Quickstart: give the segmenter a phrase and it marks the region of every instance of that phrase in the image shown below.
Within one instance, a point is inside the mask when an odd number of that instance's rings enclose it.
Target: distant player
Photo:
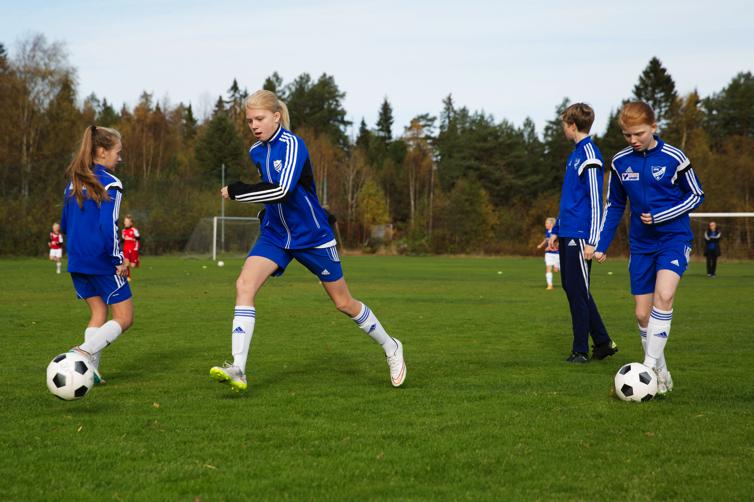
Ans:
[[[617,352],[617,347],[608,335],[590,290],[590,280],[591,260],[597,241],[602,201],[603,167],[602,156],[590,137],[589,132],[594,120],[594,112],[588,104],[577,103],[568,107],[561,116],[563,130],[567,139],[576,144],[567,160],[560,202],[560,214],[550,238],[552,244],[558,238],[562,285],[567,295],[572,319],[573,338],[572,353],[565,361],[573,363],[588,363],[588,343],[590,334],[593,340],[592,359],[603,359]]]
[[[84,343],[71,349],[90,359],[95,369],[95,383],[102,383],[99,368],[100,351],[115,341],[121,333],[131,326],[133,319],[132,294],[126,278],[128,271],[128,262],[121,253],[118,236],[118,216],[122,195],[122,182],[110,172],[120,160],[121,138],[119,132],[110,128],[90,126],[85,132],[78,153],[65,172],[71,181],[66,189],[60,230],[67,235],[68,247],[68,267],[77,296],[85,300],[90,310],[90,320],[84,334]],[[112,312],[112,320],[108,321],[108,305]]]
[[[140,240],[140,235],[139,231],[134,225],[133,219],[131,215],[126,215],[124,218],[124,229],[122,230],[123,248],[124,257],[128,260],[129,266],[127,280],[131,282],[131,269],[139,266],[140,264],[139,256]]]
[[[537,249],[545,248],[546,282],[547,285],[546,290],[553,290],[553,272],[559,272],[560,264],[558,245],[556,240],[551,240],[552,230],[556,222],[555,218],[550,217],[545,220],[545,238],[537,247]]]
[[[705,246],[704,254],[706,258],[707,273],[708,277],[716,277],[716,270],[717,260],[721,253],[721,250],[719,242],[722,235],[720,231],[718,230],[716,222],[710,221],[707,229],[704,234]]]
[[[598,262],[606,261],[606,253],[625,210],[626,204],[630,200],[630,226],[629,239],[630,253],[629,270],[632,293],[635,299],[635,313],[645,354],[644,365],[654,369],[658,377],[658,393],[664,394],[673,389],[673,382],[665,360],[664,350],[670,332],[674,299],[681,277],[687,268],[693,239],[688,213],[703,202],[704,196],[700,183],[688,159],[682,151],[664,142],[655,134],[657,127],[654,111],[644,102],[630,102],[623,106],[619,118],[624,137],[630,146],[616,154],[613,159],[605,215],[595,255]]]
[[[232,345],[233,363],[211,368],[209,376],[222,383],[228,383],[236,392],[248,389],[245,370],[249,348],[255,325],[255,296],[270,276],[281,276],[290,262],[295,259],[318,277],[337,309],[347,315],[371,338],[380,345],[386,356],[392,385],[397,387],[403,384],[406,374],[402,343],[388,334],[369,307],[352,297],[344,279],[335,237],[317,197],[310,157],[303,140],[289,131],[288,107],[270,91],[262,90],[254,93],[246,100],[245,107],[248,126],[258,141],[252,145],[249,154],[263,181],[253,185],[237,182],[221,189],[222,197],[248,203],[264,203],[266,208],[261,224],[261,232],[248,257],[236,282],[236,304],[232,327]],[[295,300],[291,298],[286,308],[295,309]]]
[[[55,262],[56,266],[56,273],[59,274],[61,273],[63,246],[63,236],[60,232],[60,226],[56,221],[52,226],[52,230],[49,235],[49,240],[48,244],[49,250],[49,259]]]

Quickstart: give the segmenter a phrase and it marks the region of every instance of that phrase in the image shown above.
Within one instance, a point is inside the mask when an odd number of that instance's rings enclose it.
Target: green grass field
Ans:
[[[0,500],[113,500],[446,499],[750,500],[754,489],[754,265],[750,262],[720,264],[717,279],[706,278],[703,264],[696,261],[681,283],[667,355],[676,390],[665,400],[636,404],[609,397],[613,376],[621,364],[642,359],[624,259],[593,268],[593,293],[620,352],[610,359],[581,366],[564,363],[570,348],[570,319],[564,292],[544,290],[544,266],[539,258],[464,258],[346,257],[343,263],[353,295],[369,304],[391,334],[404,341],[408,375],[404,388],[392,389],[381,349],[333,308],[316,279],[298,265],[266,285],[257,301],[257,324],[249,362],[250,392],[240,396],[209,380],[208,368],[230,358],[230,324],[234,302],[234,281],[242,260],[228,259],[223,269],[201,260],[146,257],[134,284],[136,325],[103,353],[101,370],[109,382],[78,402],[62,402],[47,393],[44,369],[53,356],[80,342],[87,317],[86,305],[74,298],[68,274],[57,276],[51,263],[41,260],[0,260],[0,317],[2,321]]]

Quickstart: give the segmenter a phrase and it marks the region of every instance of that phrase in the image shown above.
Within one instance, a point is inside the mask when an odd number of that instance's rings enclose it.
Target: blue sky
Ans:
[[[345,108],[356,126],[363,116],[372,127],[383,98],[387,96],[395,109],[394,133],[399,134],[412,116],[426,112],[438,114],[444,97],[451,92],[457,103],[519,124],[530,115],[540,130],[564,96],[592,104],[597,113],[595,132],[603,131],[608,113],[630,94],[639,74],[652,56],[660,57],[683,94],[696,88],[703,96],[721,89],[738,71],[754,71],[754,2],[746,0],[634,2],[478,1],[297,1],[276,2],[144,0],[103,1],[83,0],[49,1],[0,0],[0,39],[12,55],[16,41],[36,31],[66,44],[71,62],[77,69],[80,96],[94,92],[116,104],[133,104],[144,89],[159,98],[192,103],[198,112],[209,111],[219,94],[224,94],[234,77],[252,92],[275,70],[288,82],[305,71],[316,77],[324,72],[332,75],[346,95]]]

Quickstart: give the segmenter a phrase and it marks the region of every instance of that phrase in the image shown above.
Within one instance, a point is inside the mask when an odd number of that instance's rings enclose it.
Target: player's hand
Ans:
[[[222,188],[220,192],[221,192],[221,196],[226,199],[230,199],[230,197],[227,186],[226,186]]]
[[[557,243],[558,236],[552,233],[549,239],[549,246],[554,248],[556,241]]]
[[[606,253],[600,252],[594,252],[593,257],[598,263],[602,263],[606,261],[607,257]]]
[[[584,256],[585,260],[591,260],[592,258],[595,254],[595,247],[587,244],[584,248]]]
[[[653,224],[653,219],[651,214],[649,213],[642,213],[641,216],[641,221],[645,224],[649,225]]]
[[[125,277],[128,275],[129,261],[129,260],[124,258],[123,262],[120,265],[116,266],[116,275],[123,277]]]

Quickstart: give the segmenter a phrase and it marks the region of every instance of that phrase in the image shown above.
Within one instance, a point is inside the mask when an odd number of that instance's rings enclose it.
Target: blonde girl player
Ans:
[[[623,135],[630,146],[615,155],[612,162],[605,215],[594,257],[600,264],[606,260],[606,253],[626,207],[626,202],[630,201],[630,227],[629,238],[630,252],[629,271],[632,293],[635,299],[635,313],[645,354],[644,365],[654,369],[658,377],[658,392],[664,394],[673,389],[673,382],[665,360],[664,351],[670,331],[673,314],[673,302],[682,276],[687,268],[693,239],[688,213],[703,202],[704,193],[689,160],[681,150],[662,141],[656,134],[657,126],[654,111],[644,102],[631,102],[624,105],[619,117]]]
[[[553,272],[558,273],[560,266],[560,259],[557,240],[551,239],[552,231],[556,221],[556,219],[552,217],[548,217],[545,221],[545,238],[537,247],[537,249],[545,248],[546,282],[547,285],[546,290],[553,290]]]
[[[317,198],[310,158],[304,141],[289,131],[289,117],[286,105],[271,92],[261,89],[250,96],[245,103],[247,124],[258,141],[251,146],[249,154],[261,177],[261,181],[253,186],[238,182],[222,188],[221,196],[245,203],[264,203],[266,209],[260,225],[261,231],[244,264],[236,283],[236,303],[231,332],[233,363],[211,368],[209,376],[222,383],[227,383],[235,391],[247,390],[246,363],[255,325],[255,296],[270,276],[280,276],[294,258],[317,276],[337,309],[348,316],[371,338],[381,346],[387,359],[392,386],[398,387],[403,384],[406,374],[402,343],[388,334],[370,308],[352,297],[344,278],[334,235],[328,223],[328,219]],[[295,309],[295,303],[291,302],[290,308]]]
[[[49,240],[48,244],[49,250],[49,259],[55,262],[56,266],[56,273],[59,274],[61,273],[63,246],[63,237],[60,231],[60,225],[56,221],[52,226],[52,230],[49,235]]]
[[[84,333],[84,343],[71,349],[90,359],[95,369],[95,383],[103,383],[99,371],[100,352],[114,341],[131,326],[133,319],[133,307],[131,291],[127,281],[128,262],[122,255],[119,244],[117,223],[123,188],[121,181],[110,172],[120,160],[121,136],[115,129],[91,126],[85,130],[78,153],[67,169],[66,174],[70,181],[65,193],[61,224],[61,231],[66,234],[68,243],[68,267],[77,296],[85,301],[90,311],[90,319]],[[108,310],[112,311],[112,319],[108,321]]]

